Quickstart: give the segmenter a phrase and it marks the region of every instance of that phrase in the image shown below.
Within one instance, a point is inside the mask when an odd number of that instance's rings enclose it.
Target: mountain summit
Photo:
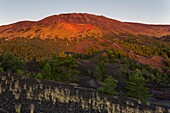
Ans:
[[[69,13],[71,14],[66,14],[54,15],[43,19],[38,21],[23,21],[8,25],[0,26],[0,38],[5,37],[9,38],[22,37],[31,37],[29,38],[38,37],[43,39],[48,38],[69,38],[67,39],[78,37],[84,37],[88,36],[92,37],[101,37],[106,35],[121,34],[128,34],[139,35],[137,34],[152,36],[156,37],[160,37],[164,35],[170,35],[170,26],[168,25],[151,25],[135,23],[122,22],[102,16],[98,16],[90,14],[82,13]]]

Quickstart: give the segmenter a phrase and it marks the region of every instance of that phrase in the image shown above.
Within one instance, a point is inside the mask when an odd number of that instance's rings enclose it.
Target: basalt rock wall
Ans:
[[[1,74],[0,77],[0,113],[166,113],[170,112],[170,107],[166,106],[160,106],[145,104],[140,103],[140,102],[133,99],[129,99],[124,97],[117,97],[105,95],[103,95],[94,90],[90,89],[81,88],[77,86],[60,83],[57,83],[52,81],[42,80],[37,80],[32,78],[24,77],[18,77],[14,75],[6,74]]]

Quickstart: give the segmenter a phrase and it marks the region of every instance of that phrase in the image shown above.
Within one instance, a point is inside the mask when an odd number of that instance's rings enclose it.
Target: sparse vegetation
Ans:
[[[169,69],[170,69],[169,57],[170,49],[169,42],[158,40],[150,37],[142,36],[125,35],[119,36],[116,35],[112,37],[101,38],[101,40],[108,41],[107,43],[101,43],[98,39],[85,38],[78,41],[80,42],[85,40],[92,41],[96,47],[88,46],[84,51],[84,53],[64,52],[74,46],[77,42],[77,40],[70,41],[66,39],[58,39],[52,40],[48,39],[44,40],[41,40],[37,38],[33,39],[17,39],[3,43],[3,40],[0,41],[0,71],[1,73],[5,72],[18,74],[16,75],[21,76],[33,77],[37,79],[47,79],[67,83],[75,83],[83,87],[90,86],[87,82],[90,79],[94,79],[100,84],[101,88],[97,86],[102,93],[115,94],[120,92],[127,96],[129,96],[143,101],[147,100],[148,94],[148,88],[152,88],[151,86],[155,85],[159,85],[160,87],[164,87],[168,86],[168,82],[170,79]],[[138,62],[135,58],[128,55],[131,51],[138,55],[144,56],[145,58],[149,58],[155,55],[163,57],[166,60],[162,63],[168,67],[161,67],[153,69],[148,65],[142,64]],[[111,44],[115,44],[116,48],[112,48]],[[98,46],[102,46],[104,50],[100,50]],[[69,42],[69,46],[65,45]],[[15,50],[12,48],[15,46]]]

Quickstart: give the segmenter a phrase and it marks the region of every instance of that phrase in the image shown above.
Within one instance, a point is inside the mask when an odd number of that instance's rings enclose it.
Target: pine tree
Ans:
[[[94,77],[98,79],[98,80],[102,80],[101,81],[105,79],[106,75],[106,69],[103,62],[99,62],[96,66],[94,73]]]
[[[126,87],[127,91],[127,95],[134,98],[138,99],[144,102],[144,100],[145,102],[148,96],[149,96],[148,93],[149,95],[148,88],[146,86],[146,82],[147,82],[143,77],[141,71],[137,69],[132,75],[130,75],[127,81],[127,85]]]
[[[100,89],[99,87],[99,91],[103,93],[112,94],[116,94],[116,90],[115,90],[117,86],[115,79],[113,77],[109,76],[106,80],[105,78],[104,84]]]
[[[52,71],[51,67],[47,62],[43,68],[42,72],[43,78],[48,79],[52,79]]]

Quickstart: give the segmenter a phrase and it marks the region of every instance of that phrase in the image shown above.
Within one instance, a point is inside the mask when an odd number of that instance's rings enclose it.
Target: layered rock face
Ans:
[[[70,85],[66,84],[53,82],[54,81],[41,80],[31,79],[33,78],[22,77],[20,78],[14,75],[7,74],[4,74],[0,75],[0,112],[3,113],[9,112],[10,113],[16,113],[14,112],[21,113],[41,113],[39,112],[48,113],[166,113],[170,112],[170,107],[166,106],[161,106],[142,104],[138,101],[131,99],[130,99],[123,97],[118,97],[103,95],[99,93],[94,90],[90,89],[81,88],[74,85]]]

